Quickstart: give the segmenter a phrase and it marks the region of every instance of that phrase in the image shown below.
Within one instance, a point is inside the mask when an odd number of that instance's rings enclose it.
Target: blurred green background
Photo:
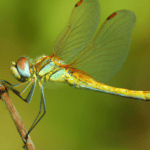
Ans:
[[[146,150],[150,149],[150,102],[143,102],[128,98],[124,98],[106,94],[78,89],[73,88],[65,84],[49,83],[50,84],[49,88],[45,88],[45,96],[47,107],[47,114],[31,133],[30,135],[34,143],[37,150]],[[24,1],[20,0],[0,0],[0,78],[9,81],[14,84],[18,82],[11,76],[9,68],[12,61],[17,61],[20,56],[28,56],[34,59],[44,54],[47,55],[51,55],[53,44],[56,38],[66,25],[72,10],[78,0],[58,0],[54,1],[46,0],[43,1],[39,0],[28,0]],[[100,26],[110,14],[121,9],[128,9],[133,11],[137,17],[137,22],[133,32],[131,47],[127,60],[121,69],[107,84],[117,87],[139,90],[150,90],[150,69],[150,58],[150,1],[148,0],[104,0],[99,0],[101,7],[101,17]],[[7,110],[2,101],[0,101],[0,149],[7,150],[20,150],[23,145],[23,143]],[[32,100],[30,104],[25,103],[10,91],[11,98],[26,126],[29,129],[38,112],[40,104],[40,91],[37,86]]]

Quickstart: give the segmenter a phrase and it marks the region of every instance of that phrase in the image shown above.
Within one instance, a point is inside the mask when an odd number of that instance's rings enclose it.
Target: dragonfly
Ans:
[[[57,38],[54,44],[52,55],[48,56],[42,56],[33,62],[29,58],[25,57],[20,57],[16,62],[12,62],[10,69],[12,74],[20,83],[12,86],[12,84],[5,80],[1,80],[1,83],[16,94],[24,101],[27,103],[30,103],[37,82],[38,83],[41,91],[41,95],[40,110],[26,136],[27,139],[28,135],[41,119],[42,119],[46,112],[46,106],[43,87],[45,82],[62,82],[67,83],[71,86],[78,88],[87,89],[95,91],[107,93],[125,97],[148,101],[150,100],[150,91],[139,91],[120,88],[110,86],[105,83],[119,71],[127,58],[131,42],[132,32],[136,22],[136,16],[132,11],[128,10],[120,10],[113,13],[108,17],[99,30],[97,34],[96,32],[100,18],[100,6],[98,0],[79,0],[74,7],[67,25]],[[22,85],[26,83],[26,87],[20,92],[16,88]],[[31,89],[25,98],[22,97],[23,93],[30,87]],[[44,109],[44,111],[41,115],[41,109]]]

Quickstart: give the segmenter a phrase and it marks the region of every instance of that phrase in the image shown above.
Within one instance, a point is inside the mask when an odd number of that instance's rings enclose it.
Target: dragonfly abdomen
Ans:
[[[66,75],[66,79],[69,84],[74,86],[75,87],[79,88],[83,88],[96,91],[107,93],[120,96],[132,98],[143,100],[150,100],[150,91],[139,91],[126,89],[122,88],[118,88],[106,85],[102,83],[100,83],[100,82],[85,74],[81,72],[76,71],[78,72],[67,73]]]
[[[93,90],[97,91],[111,94],[125,97],[138,99],[143,100],[150,100],[150,91],[139,91],[126,89],[122,88],[118,88],[106,85],[99,82],[96,84],[91,86],[89,83],[87,86],[84,87],[83,85],[82,87]]]
[[[118,88],[106,85],[101,83],[98,87],[99,88],[94,89],[102,92],[103,92],[112,94],[125,97],[134,98],[144,100],[150,100],[150,91],[139,91],[126,89],[122,88]]]

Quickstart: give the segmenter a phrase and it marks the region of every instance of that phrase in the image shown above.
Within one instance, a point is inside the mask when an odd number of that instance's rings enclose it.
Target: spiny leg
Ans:
[[[29,81],[21,83],[14,85],[11,86],[14,88],[16,88],[28,82],[31,83],[30,80]]]
[[[28,102],[29,104],[32,99],[33,94],[35,89],[36,83],[35,81],[32,86],[30,91],[25,100],[26,100],[27,104]]]
[[[20,93],[21,96],[28,88],[32,83],[33,82],[29,82],[26,86]]]
[[[12,86],[14,88],[18,87],[24,83],[20,83]]]
[[[34,127],[38,124],[38,123],[43,117],[45,115],[46,112],[46,103],[45,103],[44,90],[42,85],[41,82],[39,81],[40,89],[41,89],[41,102],[40,102],[40,110],[35,120],[34,120],[33,124],[31,125],[31,128],[29,130],[26,136],[25,139],[27,139],[27,138],[30,132],[33,130]],[[41,114],[41,110],[42,110],[42,104],[44,108],[44,113],[42,114],[41,117],[38,119],[39,116]],[[37,119],[38,119],[38,120]]]
[[[34,91],[36,83],[35,79],[33,79],[22,91],[21,93],[13,88],[14,87],[18,86],[19,85],[21,84],[16,85],[16,86],[11,84],[11,83],[8,82],[4,80],[0,80],[1,83],[17,95],[24,101],[28,103],[31,101]],[[37,116],[28,132],[26,136],[25,135],[26,140],[29,134],[32,130],[42,118],[45,114],[46,112],[46,106],[44,94],[44,90],[42,85],[40,81],[39,82],[39,83],[41,91],[41,97],[40,110]],[[31,83],[33,83],[33,84],[29,93],[25,99],[20,95],[28,88]],[[40,114],[42,109],[42,104],[44,107],[44,112],[40,118],[38,120],[38,118]]]
[[[27,103],[31,103],[30,102],[32,98],[36,83],[35,79],[31,80],[33,81],[29,81],[31,82],[25,87],[21,93],[17,90],[13,88],[19,85],[20,85],[22,84],[13,85],[7,81],[4,80],[0,80],[0,82],[10,90],[16,94],[18,96],[24,101]],[[20,95],[28,88],[31,83],[33,83],[32,87],[29,93],[25,99]]]

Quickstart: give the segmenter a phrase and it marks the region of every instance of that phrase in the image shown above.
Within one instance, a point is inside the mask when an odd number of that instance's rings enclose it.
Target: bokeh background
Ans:
[[[150,149],[150,102],[139,101],[132,99],[119,97],[102,93],[78,89],[73,88],[65,84],[50,83],[49,87],[45,89],[45,96],[47,107],[47,114],[31,133],[30,135],[34,143],[37,150],[146,150]],[[0,78],[9,81],[14,84],[18,82],[11,76],[9,68],[12,61],[16,61],[21,56],[28,56],[34,59],[44,54],[47,55],[51,55],[53,44],[56,38],[66,25],[71,12],[78,0],[58,0],[54,1],[48,0],[28,0],[24,1],[20,0],[0,0]],[[100,26],[111,13],[121,9],[128,9],[134,11],[137,17],[137,21],[133,33],[131,46],[128,58],[122,68],[107,84],[117,87],[139,90],[150,90],[150,58],[150,1],[148,0],[99,0],[101,7],[101,17]],[[0,149],[7,150],[20,150],[23,145],[23,143],[7,110],[3,102],[0,100]],[[9,93],[11,98],[26,126],[28,130],[39,111],[40,101],[40,90],[37,86],[32,100],[30,104],[25,103],[11,92]]]

